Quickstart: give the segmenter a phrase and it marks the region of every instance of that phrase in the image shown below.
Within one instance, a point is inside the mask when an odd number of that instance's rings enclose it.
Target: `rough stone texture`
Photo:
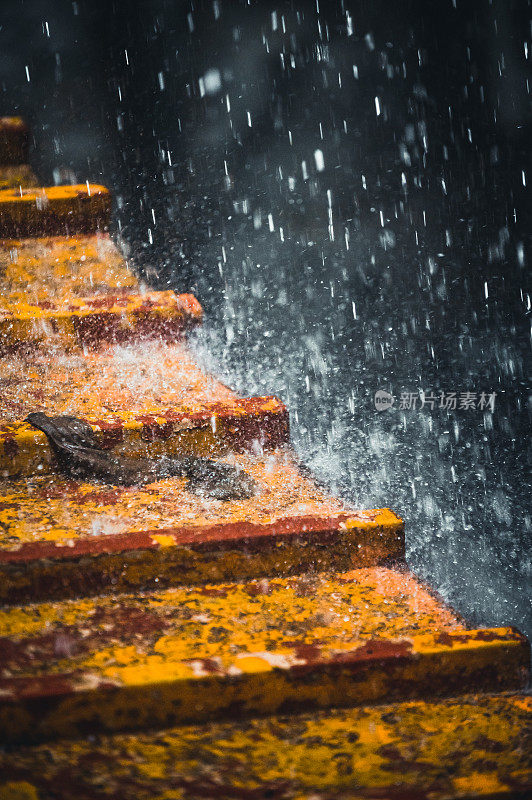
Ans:
[[[389,510],[353,511],[325,493],[312,480],[301,475],[288,449],[257,456],[247,453],[226,455],[223,460],[241,467],[256,480],[259,493],[248,499],[221,501],[201,497],[188,491],[186,479],[171,478],[141,487],[113,487],[69,481],[55,475],[5,482],[0,491],[0,596],[4,602],[23,602],[38,598],[59,597],[144,587],[289,574],[309,570],[345,569],[379,564],[404,559],[404,534],[402,521]]]
[[[335,706],[444,695],[473,690],[516,690],[526,684],[529,656],[527,641],[512,629],[465,630],[460,621],[409,573],[373,567],[327,577],[323,574],[178,588],[161,592],[112,596],[12,608],[0,613],[1,647],[4,654],[0,691],[0,734],[5,741],[25,741],[134,728],[151,727],[261,713],[286,713]]]
[[[447,800],[459,798],[528,798],[532,793],[532,703],[529,697],[515,695],[494,697],[476,695],[438,702],[411,702],[354,709],[196,725],[129,735],[100,736],[90,742],[78,740],[18,749],[0,757],[0,796],[4,800],[105,800],[196,800],[200,798],[226,800],[393,800]]]

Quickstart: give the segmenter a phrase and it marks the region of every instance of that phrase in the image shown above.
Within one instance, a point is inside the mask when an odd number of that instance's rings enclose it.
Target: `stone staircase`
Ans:
[[[526,693],[531,650],[526,639],[513,628],[474,629],[408,570],[404,557],[404,523],[389,509],[358,510],[329,495],[300,466],[290,446],[288,410],[276,397],[241,397],[203,369],[187,346],[186,331],[201,322],[202,308],[193,295],[151,291],[134,277],[108,234],[112,200],[107,188],[91,184],[40,188],[28,164],[26,125],[17,118],[2,118],[0,124],[0,416],[0,782],[0,800],[171,798],[442,800],[446,798],[523,798],[532,796],[531,700]],[[169,478],[134,487],[73,480],[58,473],[45,436],[24,421],[28,412],[78,416],[90,425],[101,449],[128,457],[203,456],[244,469],[258,487],[253,497],[219,500],[192,491],[186,478]]]

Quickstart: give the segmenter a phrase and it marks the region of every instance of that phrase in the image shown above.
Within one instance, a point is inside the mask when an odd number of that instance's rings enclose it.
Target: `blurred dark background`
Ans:
[[[409,563],[474,623],[515,624],[532,634],[530,475],[530,284],[529,146],[530,138],[530,1],[486,0],[288,2],[192,1],[3,0],[0,12],[0,113],[27,116],[33,131],[33,163],[43,182],[102,181],[116,191],[115,235],[134,267],[154,284],[195,291],[207,310],[207,323],[192,344],[205,363],[246,393],[278,393],[290,406],[294,441],[301,458],[348,501],[369,507],[390,506],[406,519]],[[482,409],[400,408],[400,394],[496,393],[494,409]],[[393,409],[378,413],[372,399],[379,388],[397,397]]]

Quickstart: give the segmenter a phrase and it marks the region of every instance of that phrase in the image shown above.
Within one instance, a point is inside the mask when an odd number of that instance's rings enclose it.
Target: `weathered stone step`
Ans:
[[[0,612],[2,675],[0,679],[0,735],[6,742],[29,741],[130,728],[142,728],[262,713],[279,713],[455,694],[459,692],[521,689],[526,682],[529,659],[528,642],[513,629],[465,630],[464,625],[408,572],[373,567],[329,576],[321,574],[177,588],[161,592],[139,593],[19,607]]]
[[[141,340],[157,338],[171,341],[181,336],[184,331],[201,322],[203,310],[192,294],[177,295],[172,290],[137,293],[121,293],[76,297],[69,300],[32,301],[31,298],[10,303],[8,299],[0,302],[0,355],[38,347],[72,350],[81,348],[96,349],[108,343],[127,343]]]
[[[223,462],[240,466],[257,482],[257,494],[250,498],[221,501],[191,493],[186,479],[171,478],[141,487],[112,487],[72,481],[52,475],[0,483],[0,598],[4,603],[29,602],[37,598],[62,597],[218,580],[236,580],[276,573],[282,575],[310,570],[341,569],[386,563],[404,558],[404,533],[402,521],[389,510],[352,511],[340,501],[330,497],[310,479],[302,476],[289,450],[280,450],[259,456],[246,453],[226,455]]]
[[[21,238],[35,236],[65,235],[67,236],[106,230],[110,222],[111,202],[110,192],[103,185],[85,184],[47,187],[13,188],[0,190],[0,237]]]
[[[118,734],[14,749],[0,756],[0,796],[5,800],[95,800],[109,798],[131,800],[219,798],[223,800],[311,800],[447,800],[451,798],[524,800],[532,795],[532,699],[523,695],[493,696],[472,695],[457,699],[427,702],[412,702],[301,714],[296,716],[246,719],[166,729],[148,733]]]
[[[185,454],[210,455],[259,447],[263,450],[269,450],[287,443],[289,438],[288,412],[283,403],[274,397],[251,397],[184,405],[126,410],[122,413],[85,415],[83,419],[91,425],[100,447],[117,455],[140,457],[181,456]],[[56,472],[47,437],[25,421],[0,425],[0,471],[3,478],[37,475],[41,476]],[[51,410],[57,416],[57,410],[52,406]]]
[[[286,444],[289,437],[288,411],[276,397],[240,398],[230,389],[203,370],[183,342],[165,346],[155,343],[144,343],[136,346],[114,347],[83,355],[62,353],[21,355],[0,361],[0,475],[5,478],[48,473],[53,470],[46,436],[22,420],[31,412],[42,411],[51,415],[72,415],[80,417],[92,426],[101,447],[114,450],[117,454],[149,456],[208,455],[253,447],[268,450]]]
[[[38,304],[52,300],[56,302],[91,295],[133,291],[138,288],[138,280],[128,268],[124,258],[107,233],[98,233],[89,235],[40,237],[21,239],[0,239],[0,279],[3,301],[8,301],[11,305],[22,302]]]
[[[141,287],[107,234],[80,235],[78,231],[106,228],[110,206],[109,196],[106,188],[88,185],[41,189],[0,191],[0,262],[0,355],[36,347],[72,349],[95,348],[111,343],[158,337],[171,341],[202,320],[202,308],[191,294],[176,295],[173,291],[147,291]],[[78,236],[43,236],[44,233],[61,233],[67,222]],[[14,235],[27,236],[31,234],[34,238],[5,238]]]

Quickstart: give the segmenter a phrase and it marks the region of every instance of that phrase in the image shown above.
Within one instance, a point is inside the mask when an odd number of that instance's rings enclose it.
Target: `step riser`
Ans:
[[[111,310],[88,311],[80,300],[80,309],[51,311],[37,308],[19,312],[16,306],[0,308],[0,355],[16,354],[29,348],[41,348],[60,347],[68,352],[81,348],[95,351],[104,345],[127,344],[155,339],[171,342],[182,337],[185,332],[202,321],[202,310],[196,300],[192,309],[189,295],[175,295],[171,292],[154,292],[149,295],[154,298],[153,304],[145,305],[146,299],[143,295],[126,295],[117,298],[116,305],[124,307]],[[88,304],[105,304],[101,299],[89,300]]]

